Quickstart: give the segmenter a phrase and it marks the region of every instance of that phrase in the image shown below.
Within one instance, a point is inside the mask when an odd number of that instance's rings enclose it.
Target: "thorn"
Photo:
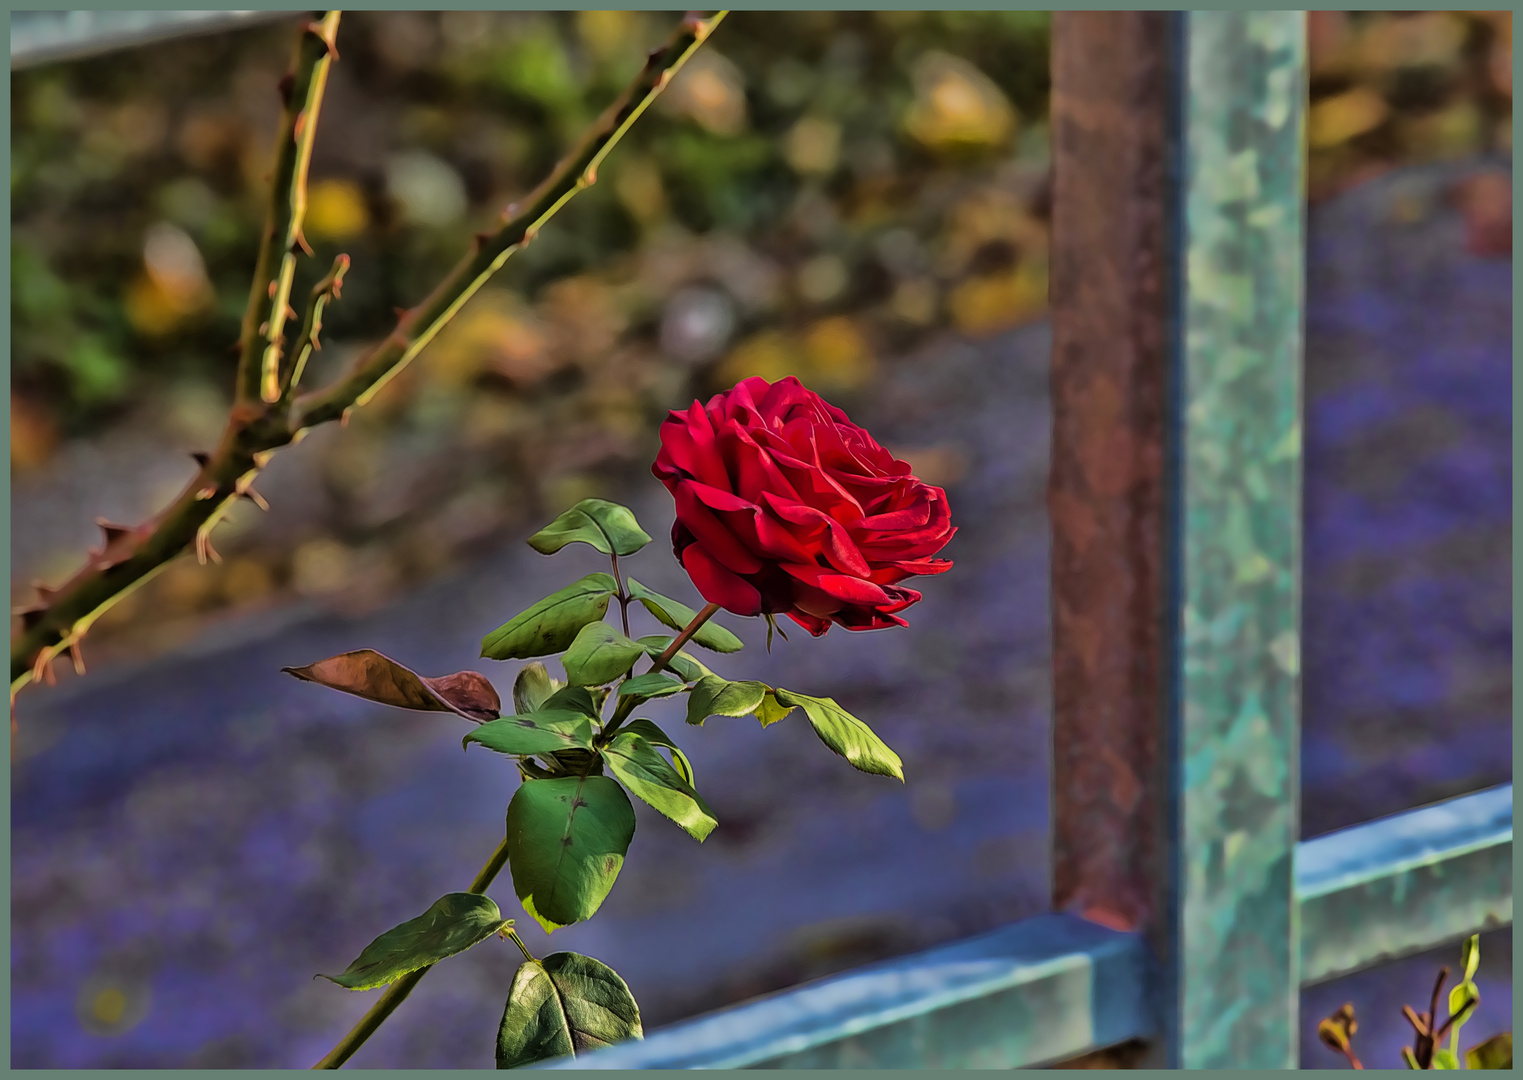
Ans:
[[[298,230],[295,238],[297,247],[309,257],[314,255],[314,251],[302,232]]]
[[[196,451],[189,454],[200,468],[205,468],[210,459],[210,455],[204,452]]]
[[[132,527],[122,525],[110,522],[103,518],[96,518],[95,523],[103,532],[105,539],[105,543],[108,548],[112,543],[132,532]]]
[[[299,141],[306,122],[307,114],[306,109],[297,114],[293,126],[293,138]]]
[[[261,338],[265,337],[269,333],[270,325],[270,321],[265,321],[260,326],[258,332]]]
[[[206,565],[209,557],[212,562],[220,564],[222,559],[212,546],[210,540],[210,530],[204,527],[196,533],[196,550],[198,561],[201,565]]]
[[[195,497],[197,501],[203,501],[211,498],[216,495],[218,490],[217,486],[208,486],[199,490]]]
[[[253,460],[255,465],[262,469],[268,464],[274,454],[274,450],[264,450],[253,453]]]
[[[38,595],[44,605],[51,603],[58,590],[50,587],[39,581],[33,581],[32,586]]]
[[[251,487],[241,493],[241,497],[253,502],[262,511],[268,512],[270,508],[268,502],[254,489]]]
[[[597,171],[595,167],[589,167],[584,173],[582,179],[585,187],[589,187],[593,185],[597,182]]]
[[[293,320],[297,318],[297,312],[288,304],[285,310],[285,317],[290,320]]]
[[[277,280],[271,280],[268,287],[268,299],[274,299],[278,286]]]
[[[45,679],[48,685],[52,685],[54,680],[51,675],[50,657],[45,647],[38,654],[33,664],[32,671],[33,680]]]
[[[340,424],[341,428],[347,428],[350,418],[351,413],[353,412],[353,406],[345,408],[341,415]]]
[[[283,104],[289,105],[294,87],[294,73],[288,72],[279,80],[277,85],[278,91],[281,97]]]
[[[69,653],[76,675],[83,676],[87,673],[79,642],[77,640],[70,643],[69,648]]]
[[[340,58],[335,43],[323,35],[321,24],[309,21],[306,30],[321,41],[325,46],[331,60],[336,61]]]

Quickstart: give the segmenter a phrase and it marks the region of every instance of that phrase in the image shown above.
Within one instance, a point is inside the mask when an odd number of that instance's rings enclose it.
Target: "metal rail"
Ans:
[[[207,11],[50,10],[11,12],[11,63],[12,71],[48,63],[79,59],[118,49],[196,34],[216,32],[283,18],[297,18],[302,12],[262,11]]]
[[[568,1069],[827,1068],[1005,1068],[1039,1066],[1159,1032],[1152,956],[1141,935],[1110,930],[1072,915],[1055,914],[1029,919],[988,934],[816,981],[656,1031],[645,1039],[539,1067]],[[1300,842],[1294,855],[1303,985],[1414,953],[1478,930],[1512,923],[1512,788],[1509,784]]]

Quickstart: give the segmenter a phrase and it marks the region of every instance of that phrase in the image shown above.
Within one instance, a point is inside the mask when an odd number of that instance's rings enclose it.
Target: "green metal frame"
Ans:
[[[542,1068],[1020,1067],[1046,1064],[1133,1038],[1152,1039],[1172,1067],[1297,1067],[1300,987],[1511,922],[1512,792],[1511,784],[1298,843],[1301,397],[1304,209],[1305,15],[1299,12],[1194,12],[1172,16],[1176,102],[1172,216],[1170,385],[1166,393],[1164,726],[1161,755],[1167,793],[1162,931],[1110,931],[1071,912],[1040,916],[987,935],[836,976],[653,1032],[645,1039]]]

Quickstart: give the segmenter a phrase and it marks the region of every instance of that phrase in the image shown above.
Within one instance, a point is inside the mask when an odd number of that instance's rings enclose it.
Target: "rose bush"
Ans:
[[[898,584],[909,577],[946,572],[953,563],[934,557],[955,534],[944,490],[924,483],[843,413],[790,376],[772,384],[756,376],[683,412],[673,410],[660,428],[661,448],[652,470],[677,502],[673,539],[676,555],[705,599],[741,616],[785,614],[818,637],[835,624],[854,631],[908,624],[898,614],[922,598],[919,592]]]

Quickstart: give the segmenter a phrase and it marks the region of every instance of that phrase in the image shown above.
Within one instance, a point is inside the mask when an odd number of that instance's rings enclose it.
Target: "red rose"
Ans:
[[[703,404],[697,401],[685,412],[673,411],[659,429],[662,447],[651,470],[675,496],[677,519],[672,532],[676,555],[705,599],[739,615],[785,614],[818,637],[834,623],[854,631],[908,624],[896,614],[922,598],[920,593],[897,584],[910,576],[943,573],[953,563],[933,557],[954,534],[945,492],[922,482],[842,412],[789,376],[773,384],[754,376]]]

